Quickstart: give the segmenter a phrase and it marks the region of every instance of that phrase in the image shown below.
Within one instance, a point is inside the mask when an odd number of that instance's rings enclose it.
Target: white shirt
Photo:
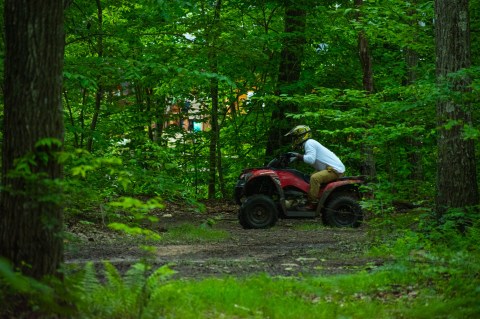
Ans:
[[[325,170],[327,166],[331,166],[337,173],[343,174],[345,171],[345,166],[337,156],[331,151],[317,141],[313,139],[309,139],[304,143],[304,147],[305,153],[303,159],[303,161],[311,166],[318,171]]]

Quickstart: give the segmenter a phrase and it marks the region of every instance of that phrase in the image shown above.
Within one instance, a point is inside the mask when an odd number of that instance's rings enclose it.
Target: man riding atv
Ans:
[[[312,138],[312,135],[310,127],[303,125],[297,125],[284,136],[292,136],[292,145],[294,149],[304,149],[304,155],[294,152],[295,158],[300,160],[312,166],[316,171],[310,176],[310,186],[308,194],[308,201],[303,209],[306,210],[314,210],[318,203],[318,195],[321,184],[327,183],[342,177],[345,171],[345,167],[341,160],[331,151],[320,143]]]
[[[279,218],[314,218],[321,217],[322,222],[326,225],[334,227],[359,227],[363,219],[363,212],[360,203],[362,196],[360,188],[365,182],[365,176],[343,176],[346,169],[337,156],[312,138],[310,128],[302,125],[294,128],[286,135],[293,137],[294,147],[304,147],[304,155],[292,152],[279,155],[264,166],[247,168],[243,169],[237,180],[234,191],[236,203],[240,206],[238,217],[240,225],[246,229],[259,229],[273,227]],[[288,163],[300,159],[314,167],[315,171],[311,176],[293,168],[289,168]]]

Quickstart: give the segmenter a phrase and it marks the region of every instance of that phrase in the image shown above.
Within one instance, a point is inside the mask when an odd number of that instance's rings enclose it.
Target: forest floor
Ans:
[[[192,225],[196,227],[205,227],[223,234],[222,239],[211,241],[170,237],[153,244],[155,248],[152,262],[155,267],[167,265],[176,272],[173,278],[202,278],[212,276],[232,276],[241,277],[254,274],[266,273],[272,276],[299,276],[345,274],[362,270],[370,270],[380,265],[385,261],[366,256],[366,251],[370,244],[367,224],[355,229],[344,229],[323,227],[320,219],[280,219],[275,226],[269,229],[245,230],[239,224],[237,218],[237,207],[233,202],[206,202],[206,212],[200,213],[192,211],[188,206],[170,203],[163,209],[155,214],[161,219],[154,229],[166,235],[172,230],[181,229],[182,225]],[[66,245],[66,263],[72,265],[81,265],[91,261],[100,266],[103,261],[108,261],[117,267],[122,272],[141,259],[145,254],[133,237],[111,230],[103,224],[69,221],[68,225],[69,239]]]

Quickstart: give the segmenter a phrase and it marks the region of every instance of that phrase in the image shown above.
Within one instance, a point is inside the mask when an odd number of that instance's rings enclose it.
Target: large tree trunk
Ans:
[[[461,77],[457,76],[453,78],[448,76],[451,73],[471,66],[470,45],[469,6],[468,0],[435,0],[436,69],[437,81],[442,88],[448,86],[461,97],[454,98],[453,94],[448,97],[442,98],[437,101],[437,125],[439,129],[437,142],[438,148],[436,210],[439,221],[449,208],[460,208],[478,204],[479,198],[476,171],[476,167],[474,141],[470,139],[464,139],[462,132],[463,124],[472,124],[471,106],[465,101],[461,100],[462,92],[469,90],[470,80],[465,76]]]
[[[63,115],[61,101],[64,46],[64,0],[31,1],[21,0],[5,0],[5,32],[6,38],[4,112],[4,132],[2,170],[2,187],[0,210],[0,255],[8,259],[25,274],[38,278],[56,273],[63,258],[63,240],[61,234],[63,219],[63,211],[59,204],[61,190],[55,182],[62,178],[62,166],[57,162],[55,154],[59,144],[49,146],[36,144],[43,139],[63,142]],[[30,161],[26,162],[15,170],[15,162],[29,157]]]
[[[298,92],[296,85],[300,78],[304,54],[306,17],[306,13],[304,1],[294,1],[290,0],[285,2],[285,25],[283,45],[281,53],[281,59],[279,69],[277,94],[282,95],[292,95]],[[292,128],[291,121],[285,118],[286,113],[296,113],[298,110],[296,104],[289,102],[279,102],[272,113],[272,118],[266,150],[266,156],[270,158],[284,143],[284,135]]]

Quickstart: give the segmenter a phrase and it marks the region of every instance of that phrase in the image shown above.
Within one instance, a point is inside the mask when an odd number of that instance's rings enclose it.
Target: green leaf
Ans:
[[[62,143],[59,139],[55,138],[44,138],[42,139],[41,139],[35,143],[35,148],[40,148],[38,147],[46,146],[49,148],[50,148],[54,145],[58,147],[62,147]]]
[[[480,130],[471,125],[465,125],[463,128],[463,138],[466,140],[470,139],[474,140],[478,140],[480,137]]]

